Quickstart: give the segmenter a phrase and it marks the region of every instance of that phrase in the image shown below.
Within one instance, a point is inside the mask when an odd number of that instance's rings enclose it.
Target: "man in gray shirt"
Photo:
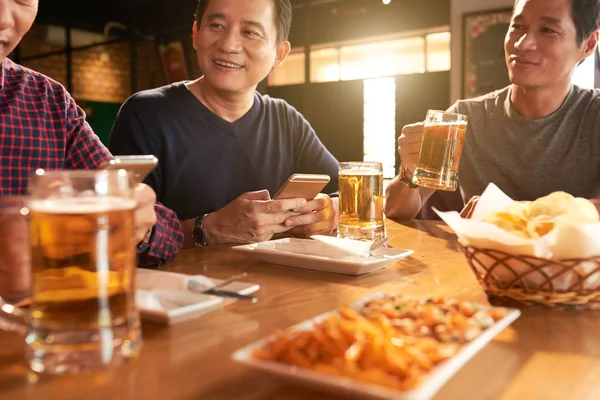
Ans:
[[[457,101],[448,111],[467,114],[469,121],[459,172],[459,183],[464,202],[480,194],[491,181],[516,200],[531,200],[559,190],[590,199],[600,208],[600,91],[582,89],[571,84],[572,75],[578,64],[595,51],[598,38],[600,4],[595,0],[517,0],[505,42],[505,53],[511,85],[503,89],[474,99]],[[398,142],[402,162],[399,175],[387,186],[385,215],[398,219],[411,219],[418,213],[423,203],[435,190],[424,188],[416,188],[409,184],[418,156],[424,126],[420,123],[404,126]]]

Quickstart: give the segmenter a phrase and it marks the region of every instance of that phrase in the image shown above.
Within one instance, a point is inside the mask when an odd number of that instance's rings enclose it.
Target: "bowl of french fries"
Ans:
[[[531,201],[514,201],[492,184],[485,190],[470,219],[466,219],[451,213],[438,213],[457,234],[460,248],[480,283],[489,296],[514,300],[527,305],[542,305],[552,307],[572,306],[580,308],[600,308],[600,218],[596,206],[587,199],[575,197],[565,192],[558,191]]]

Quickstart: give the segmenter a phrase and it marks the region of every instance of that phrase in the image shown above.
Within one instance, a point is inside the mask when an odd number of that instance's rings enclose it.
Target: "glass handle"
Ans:
[[[27,329],[26,325],[26,321],[27,312],[21,308],[5,301],[5,300],[0,297],[0,329],[6,331],[13,331],[24,335]]]

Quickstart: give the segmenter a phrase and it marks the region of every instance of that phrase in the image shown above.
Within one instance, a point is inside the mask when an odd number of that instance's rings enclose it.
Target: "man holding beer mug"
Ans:
[[[182,223],[187,246],[203,246],[221,243],[243,243],[269,240],[275,233],[290,232],[298,236],[309,236],[313,234],[330,234],[334,228],[337,203],[326,194],[337,191],[338,162],[321,142],[310,125],[299,112],[284,101],[260,94],[255,88],[273,69],[283,63],[290,51],[290,44],[287,40],[292,16],[290,0],[199,0],[192,35],[202,77],[140,92],[128,99],[120,110],[112,132],[109,147],[114,154],[161,154],[161,164],[145,181],[159,193],[159,201],[176,212]],[[326,174],[331,177],[329,184],[315,199],[272,199],[279,188],[294,173]]]
[[[598,40],[600,5],[597,0],[516,0],[504,47],[511,85],[505,88],[474,99],[457,101],[448,111],[468,116],[468,125],[459,172],[460,189],[464,201],[472,203],[491,181],[516,200],[532,200],[558,190],[566,191],[574,196],[588,198],[600,206],[600,141],[597,136],[600,129],[600,93],[596,90],[582,89],[570,83],[574,70],[585,58],[594,53]],[[410,219],[416,216],[424,202],[433,193],[433,189],[416,186],[412,175],[422,146],[423,124],[405,125],[398,140],[398,150],[402,160],[398,175],[387,188],[386,216],[397,219]],[[472,204],[467,204],[463,214],[469,214]]]
[[[112,156],[102,144],[85,119],[85,115],[62,85],[46,76],[18,65],[7,58],[31,27],[38,10],[38,0],[0,0],[0,105],[0,150],[0,196],[26,194],[30,173],[38,169],[95,169]],[[155,192],[148,185],[139,185],[134,189],[136,202],[134,225],[140,265],[156,265],[171,259],[179,250],[183,240],[178,219],[172,211],[155,202]],[[26,265],[14,265],[4,259],[0,266],[0,279],[5,280],[18,273],[16,269],[30,267]],[[22,282],[13,281],[9,286],[28,287]],[[27,274],[20,274],[19,280],[29,279]],[[5,287],[4,282],[0,282],[0,288]]]

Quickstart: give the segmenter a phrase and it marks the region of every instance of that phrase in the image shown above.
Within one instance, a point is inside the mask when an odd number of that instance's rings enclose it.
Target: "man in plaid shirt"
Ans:
[[[85,120],[85,115],[62,85],[46,76],[18,65],[7,58],[33,24],[38,8],[38,0],[0,0],[0,192],[0,196],[26,194],[29,173],[39,168],[48,169],[94,169],[112,157]],[[183,240],[180,223],[174,212],[157,202],[155,192],[148,185],[140,184],[135,189],[137,204],[135,215],[135,239],[138,244],[139,262],[141,266],[159,265],[170,259],[180,250]]]

